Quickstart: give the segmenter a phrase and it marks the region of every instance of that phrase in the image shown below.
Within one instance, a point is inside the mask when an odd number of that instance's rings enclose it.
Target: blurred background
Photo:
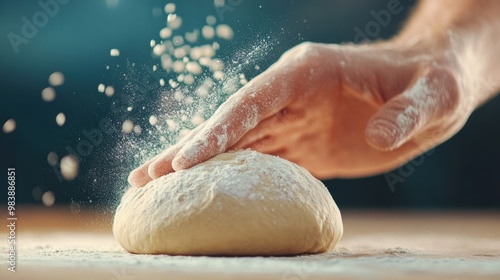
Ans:
[[[0,134],[0,171],[14,166],[17,172],[17,203],[40,205],[71,205],[72,210],[87,207],[111,209],[115,206],[121,190],[126,186],[126,176],[143,158],[134,156],[137,150],[137,141],[127,141],[127,137],[142,137],[117,133],[104,134],[99,143],[88,147],[84,156],[78,155],[78,176],[70,180],[62,178],[60,172],[61,159],[74,151],[92,130],[100,128],[104,119],[111,130],[120,132],[127,117],[124,112],[118,113],[113,109],[119,99],[128,94],[133,97],[133,81],[141,82],[143,75],[154,80],[163,74],[146,70],[152,65],[159,65],[159,59],[152,56],[151,40],[160,41],[159,31],[164,28],[167,18],[164,7],[169,1],[176,4],[175,13],[182,17],[182,25],[176,32],[182,34],[204,26],[208,15],[214,16],[218,23],[230,25],[235,34],[232,40],[220,40],[220,49],[216,55],[226,62],[262,46],[257,55],[248,57],[255,60],[250,68],[243,71],[249,79],[268,67],[286,50],[303,41],[335,43],[389,38],[398,31],[414,6],[414,1],[400,1],[401,12],[391,15],[390,22],[377,22],[374,13],[387,9],[388,1],[334,0],[301,1],[297,0],[266,1],[262,0],[215,0],[197,0],[167,1],[98,0],[86,1],[40,0],[44,3],[56,3],[57,7],[48,12],[36,1],[0,0],[0,126],[4,127]],[[465,208],[500,208],[500,113],[500,98],[496,98],[475,112],[460,133],[431,152],[390,173],[368,178],[348,180],[335,179],[324,181],[340,208],[452,209]],[[42,91],[50,86],[48,79],[53,72],[64,73],[64,84],[53,87],[55,94],[46,91],[42,99]],[[151,92],[151,98],[137,101],[126,99],[147,111],[157,97]],[[114,94],[100,92],[98,86],[114,85]],[[24,19],[40,25],[29,31]],[[110,56],[111,49],[119,49],[119,56]],[[147,116],[134,115],[138,122]],[[0,196],[7,197],[6,187]],[[60,77],[52,76],[57,85]],[[146,133],[147,121],[143,126]]]

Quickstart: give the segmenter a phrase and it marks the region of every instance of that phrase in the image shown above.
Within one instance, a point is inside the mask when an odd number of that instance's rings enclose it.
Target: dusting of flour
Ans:
[[[168,180],[192,182],[203,180],[205,184],[210,184],[214,192],[240,198],[251,199],[263,199],[260,188],[266,188],[266,192],[276,192],[275,198],[282,200],[289,200],[296,191],[302,186],[308,185],[310,180],[316,180],[311,176],[302,177],[297,175],[303,168],[281,159],[277,160],[269,160],[276,157],[268,155],[264,155],[251,150],[246,150],[234,153],[221,154],[201,165],[196,166],[187,171],[180,171],[167,175]],[[270,180],[278,183],[284,188],[271,189]],[[197,172],[202,169],[205,171]]]
[[[209,160],[185,170],[174,172],[154,180],[141,188],[132,188],[124,197],[116,212],[113,227],[113,232],[118,242],[129,252],[147,254],[192,255],[231,255],[240,256],[257,255],[261,256],[282,255],[292,255],[308,253],[321,253],[333,248],[342,235],[343,229],[340,212],[325,186],[302,167],[283,159],[249,150],[245,150],[220,154]]]

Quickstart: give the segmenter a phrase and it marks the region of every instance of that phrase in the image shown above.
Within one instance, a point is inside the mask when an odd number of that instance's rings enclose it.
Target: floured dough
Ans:
[[[133,188],[126,193],[117,209],[113,226],[113,232],[120,245],[128,251],[134,253],[184,255],[288,255],[324,252],[333,248],[343,234],[343,227],[340,212],[328,191],[321,182],[314,178],[309,172],[295,164],[283,159],[249,150],[220,154],[210,160],[186,170],[175,172],[154,180],[142,188]]]

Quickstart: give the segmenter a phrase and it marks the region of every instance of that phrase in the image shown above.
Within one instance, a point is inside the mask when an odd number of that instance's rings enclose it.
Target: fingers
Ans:
[[[233,145],[246,133],[257,125],[262,120],[274,114],[286,106],[290,99],[293,92],[297,92],[293,82],[294,78],[292,74],[286,71],[277,71],[273,68],[267,71],[253,80],[225,102],[219,108],[207,122],[206,126],[183,147],[175,157],[172,163],[173,169],[177,171],[191,167],[199,163],[207,160],[218,154],[223,152]]]
[[[158,178],[171,172],[174,172],[171,166],[171,162],[173,158],[184,144],[197,132],[204,126],[204,122],[194,129],[177,143],[154,157],[150,159],[140,166],[131,172],[128,178],[129,184],[134,187],[142,187],[154,179]]]
[[[256,145],[265,149],[265,144],[272,144],[275,137],[289,131],[294,129],[301,124],[296,124],[299,117],[295,112],[292,112],[288,109],[284,108],[277,113],[259,122],[257,126],[246,133],[238,142],[233,145],[230,149],[243,149],[250,148],[255,149]]]
[[[445,70],[434,70],[418,79],[413,85],[402,94],[395,97],[388,101],[372,118],[369,122],[365,132],[367,142],[375,148],[385,151],[393,150],[399,147],[417,135],[428,125],[433,122],[438,120],[452,111],[458,105],[458,88],[452,73]]]
[[[197,133],[204,127],[205,123],[202,123],[183,138],[176,144],[163,152],[149,165],[148,170],[148,174],[152,179],[156,179],[160,177],[169,173],[174,172],[174,170],[172,167],[172,161],[174,157],[185,144],[187,142]]]
[[[163,152],[157,157],[156,157],[154,161],[150,163],[147,169],[148,176],[152,179],[156,179],[160,177],[169,173],[174,172],[171,164],[173,158],[178,152],[183,145],[177,144]]]
[[[267,75],[262,75],[254,79],[238,92],[232,96],[223,104],[219,108],[209,120],[195,129],[178,143],[165,151],[154,160],[146,163],[131,173],[129,182],[134,186],[143,186],[150,181],[171,172],[188,168],[196,164],[207,160],[219,153],[224,152],[229,147],[235,143],[248,131],[257,125],[259,121],[275,113],[285,106],[293,89],[288,86],[293,78],[285,71],[281,71],[278,76],[275,69],[266,70]]]
[[[150,159],[140,166],[132,171],[129,175],[128,180],[129,184],[133,187],[142,187],[152,180],[148,173],[148,169],[149,165],[157,159],[160,155],[160,154]]]
[[[250,130],[263,120],[285,108],[295,95],[301,95],[306,99],[308,93],[314,92],[312,86],[317,84],[316,81],[322,81],[322,87],[326,83],[336,83],[335,75],[331,75],[334,69],[331,64],[324,63],[324,52],[332,56],[332,50],[326,46],[308,43],[301,45],[291,50],[267,70],[247,84],[235,94],[222,104],[201,130],[188,140],[171,160],[174,153],[166,154],[150,165],[149,174],[152,178],[168,172],[186,169],[211,158],[216,155],[225,151],[239,140]]]
[[[186,144],[175,157],[171,165],[175,171],[186,169],[199,163],[207,160],[219,153],[223,152],[231,145],[235,142],[247,131],[255,126],[258,121],[258,109],[256,105],[240,96],[232,99],[222,105],[212,118],[208,120],[206,127],[190,140]]]

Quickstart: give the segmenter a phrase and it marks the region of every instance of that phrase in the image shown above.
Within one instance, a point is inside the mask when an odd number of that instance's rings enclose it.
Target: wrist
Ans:
[[[497,81],[500,74],[498,66],[493,64],[493,60],[491,55],[498,51],[493,50],[494,45],[482,35],[456,30],[449,29],[440,33],[424,34],[407,39],[397,36],[386,43],[392,50],[402,52],[405,56],[420,59],[431,68],[438,67],[445,68],[453,73],[455,77],[463,98],[464,105],[471,111],[480,106],[499,91],[500,85]]]
[[[441,1],[423,0],[417,9],[416,15],[412,17],[401,33],[387,42],[395,50],[399,49],[411,56],[428,56],[435,60],[435,64],[446,67],[456,73],[458,83],[465,100],[474,108],[479,106],[497,93],[500,89],[500,67],[494,58],[500,57],[500,42],[497,38],[500,34],[500,19],[497,15],[500,11],[500,1],[492,0],[485,0],[480,2],[465,0],[445,0]],[[448,7],[444,12],[442,7]]]

